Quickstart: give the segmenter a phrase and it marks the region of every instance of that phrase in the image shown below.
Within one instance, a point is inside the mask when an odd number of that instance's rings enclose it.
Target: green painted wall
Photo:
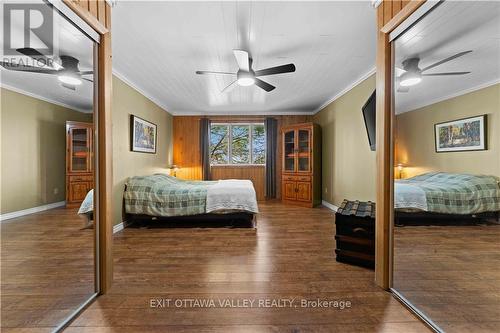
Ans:
[[[375,75],[372,75],[339,98],[321,110],[312,119],[322,127],[322,199],[337,206],[345,199],[354,200],[375,201],[376,156],[375,152],[370,150],[367,134],[361,109],[375,89]]]
[[[65,200],[65,159],[66,141],[65,126],[67,120],[92,122],[92,114],[86,114],[22,94],[1,88],[1,205],[0,210],[2,214],[40,206]]]
[[[168,172],[167,168],[172,162],[173,151],[172,142],[172,123],[173,117],[167,112],[128,85],[117,77],[113,77],[113,88],[112,111],[113,129],[112,127],[113,139],[113,187],[114,225],[123,222],[123,192],[126,179],[131,176],[152,174],[158,172]],[[157,153],[153,154],[134,152],[130,151],[130,115],[133,114],[157,125]]]
[[[429,171],[443,171],[447,172],[500,175],[500,83],[492,86],[440,102],[396,116],[396,159],[407,166],[404,170],[404,177],[409,177]],[[487,125],[488,149],[483,151],[435,153],[434,124],[475,116],[487,114]]]

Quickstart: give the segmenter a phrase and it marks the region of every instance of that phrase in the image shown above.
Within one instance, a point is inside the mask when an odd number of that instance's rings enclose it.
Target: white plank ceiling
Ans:
[[[375,11],[369,1],[323,2],[185,2],[121,1],[113,10],[112,24],[113,36],[113,67],[116,74],[123,78],[170,112],[176,114],[276,114],[312,112],[372,69],[375,63],[376,31]],[[297,69],[295,73],[264,77],[266,81],[277,87],[274,91],[267,93],[256,86],[239,87],[228,93],[220,93],[234,78],[226,76],[202,76],[194,74],[196,70],[237,71],[237,65],[231,49],[246,49],[253,57],[255,70],[294,62]]]
[[[410,87],[410,91],[406,93],[396,93],[396,114],[408,111],[465,93],[472,90],[500,82],[500,1],[445,1],[397,39],[395,59],[396,65],[400,67],[402,60],[413,57],[421,57],[419,68],[424,68],[429,65],[463,51],[472,50],[473,52],[431,69],[427,73],[452,72],[471,71],[469,75],[458,76],[424,77],[420,84]]]

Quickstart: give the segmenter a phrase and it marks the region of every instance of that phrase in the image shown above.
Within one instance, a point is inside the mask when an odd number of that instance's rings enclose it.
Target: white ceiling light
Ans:
[[[255,79],[250,77],[242,77],[237,80],[238,85],[243,86],[250,86],[254,84],[255,83]]]
[[[241,86],[250,86],[254,84],[255,82],[255,75],[252,70],[252,72],[248,72],[241,70],[239,70],[237,74],[237,84]]]
[[[63,83],[65,84],[72,85],[79,85],[83,82],[78,78],[73,75],[63,74],[58,76],[58,80]]]
[[[417,84],[421,82],[422,80],[421,74],[417,72],[405,72],[400,78],[400,85],[404,87],[412,86]]]

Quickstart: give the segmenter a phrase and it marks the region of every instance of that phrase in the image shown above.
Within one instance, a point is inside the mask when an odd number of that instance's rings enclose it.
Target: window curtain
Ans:
[[[200,150],[201,154],[202,174],[203,180],[211,180],[210,158],[210,154],[209,149],[210,145],[209,142],[210,124],[210,120],[207,118],[200,118]]]
[[[277,147],[278,129],[277,120],[268,116],[265,120],[266,142],[266,183],[266,199],[276,198],[276,171]]]

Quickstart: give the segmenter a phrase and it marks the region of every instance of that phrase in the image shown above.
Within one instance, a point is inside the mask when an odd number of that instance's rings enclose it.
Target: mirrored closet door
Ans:
[[[1,323],[0,330],[17,329],[52,331],[60,328],[97,294],[97,220],[94,214],[94,189],[96,184],[95,173],[97,161],[94,157],[96,149],[96,121],[97,111],[94,105],[94,85],[97,72],[95,61],[96,43],[80,25],[83,21],[73,22],[74,17],[60,1],[54,8],[48,1],[2,2],[2,17],[5,23],[2,38],[3,53],[0,65],[1,83]]]
[[[500,315],[500,44],[500,1],[444,1],[435,6],[396,38],[392,43],[394,51],[395,163],[393,244],[393,290],[397,296],[431,324],[435,330],[449,332],[497,332]]]

